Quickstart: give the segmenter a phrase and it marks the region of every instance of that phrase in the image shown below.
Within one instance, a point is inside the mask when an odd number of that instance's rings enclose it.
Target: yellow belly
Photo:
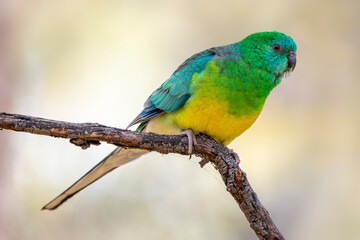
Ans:
[[[262,109],[250,115],[236,116],[228,113],[223,105],[219,104],[215,99],[205,99],[201,101],[189,101],[181,108],[173,112],[163,114],[151,120],[145,130],[147,132],[152,132],[160,134],[179,134],[182,130],[191,129],[196,134],[203,133],[210,136],[223,145],[227,145],[251,126],[256,120]]]
[[[195,134],[203,133],[210,136],[222,144],[227,145],[246,130],[254,123],[261,111],[261,109],[257,112],[250,115],[246,115],[238,116],[228,113],[224,104],[220,104],[214,99],[204,99],[204,102],[198,101],[190,101],[173,114],[169,116],[170,121],[182,129],[192,129]]]

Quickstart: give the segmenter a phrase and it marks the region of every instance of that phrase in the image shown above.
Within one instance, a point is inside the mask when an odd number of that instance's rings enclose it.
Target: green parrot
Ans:
[[[297,46],[291,37],[279,32],[260,32],[249,35],[241,41],[233,44],[208,49],[192,56],[179,66],[169,79],[153,92],[147,100],[141,113],[130,123],[128,127],[136,124],[140,124],[136,131],[170,135],[181,134],[187,134],[189,141],[189,155],[196,144],[196,134],[202,133],[206,134],[225,146],[249,128],[255,121],[262,110],[266,99],[273,88],[279,84],[284,75],[288,75],[295,68]],[[75,183],[53,200],[42,208],[52,210],[57,208],[69,198],[114,169],[149,152],[138,149],[127,149],[118,147]]]

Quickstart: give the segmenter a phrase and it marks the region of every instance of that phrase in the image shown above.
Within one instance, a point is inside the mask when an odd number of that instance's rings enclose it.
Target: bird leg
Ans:
[[[187,135],[188,139],[188,148],[189,148],[188,152],[190,156],[190,158],[191,158],[193,147],[194,146],[198,145],[197,144],[196,136],[195,135],[191,129],[187,129],[189,130],[186,130],[178,134],[179,135]]]

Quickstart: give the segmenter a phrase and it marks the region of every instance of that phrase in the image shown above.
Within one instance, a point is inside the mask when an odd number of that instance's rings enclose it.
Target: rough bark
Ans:
[[[91,145],[99,145],[101,141],[119,146],[143,149],[150,151],[156,151],[163,154],[172,153],[176,153],[184,155],[188,155],[188,143],[186,137],[177,135],[160,135],[152,133],[141,133],[109,127],[95,123],[71,123],[15,114],[0,113],[0,128],[11,130],[55,137],[66,138],[70,139],[70,142],[85,149]],[[251,227],[257,235],[259,239],[284,239],[284,238],[270,217],[268,212],[261,203],[248,181],[245,172],[242,171],[236,162],[234,157],[230,150],[224,147],[206,135],[198,135],[197,138],[198,145],[193,149],[193,154],[202,158],[200,165],[211,162],[221,175],[227,190],[233,197],[246,217]]]

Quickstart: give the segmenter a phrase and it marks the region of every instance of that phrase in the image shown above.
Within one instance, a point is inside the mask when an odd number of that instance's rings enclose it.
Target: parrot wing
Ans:
[[[136,131],[141,131],[145,127],[147,122],[152,118],[166,112],[170,112],[175,110],[182,106],[189,98],[191,94],[190,85],[194,74],[199,73],[204,70],[207,64],[213,59],[217,52],[216,48],[212,48],[196,54],[191,57],[181,64],[168,80],[163,83],[159,88],[154,91],[144,104],[144,109],[128,126],[128,128],[138,123],[142,123]]]

